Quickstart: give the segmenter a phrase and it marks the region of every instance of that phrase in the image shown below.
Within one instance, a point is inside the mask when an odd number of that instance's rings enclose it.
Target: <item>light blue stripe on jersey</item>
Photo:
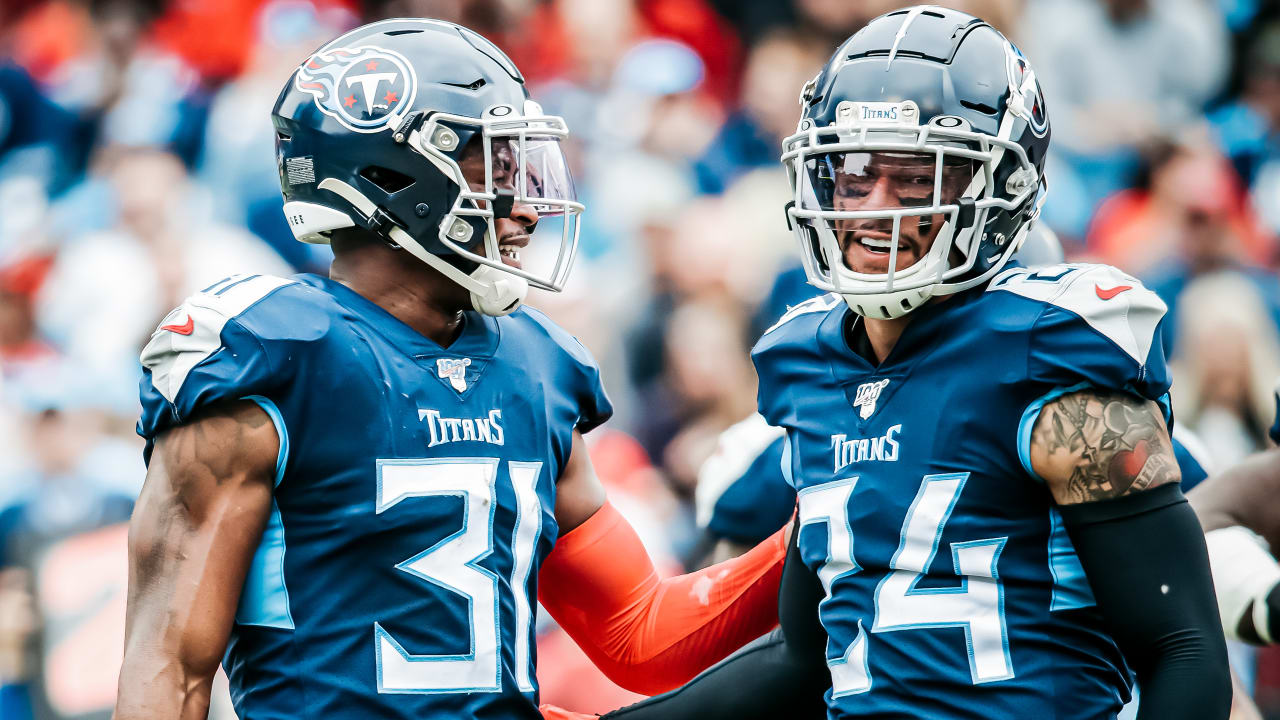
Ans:
[[[257,404],[267,413],[276,429],[279,439],[279,446],[273,483],[273,488],[278,486],[282,480],[289,453],[289,439],[287,429],[282,414],[274,402],[264,396],[254,395],[243,398],[247,400],[251,400]]]
[[[1023,413],[1018,426],[1017,449],[1020,460],[1025,471],[1033,478],[1043,483],[1043,480],[1033,471],[1030,455],[1031,435],[1036,421],[1044,406],[1058,397],[1090,387],[1089,383],[1080,383],[1067,388],[1057,388],[1029,404]]]
[[[268,521],[246,577],[235,621],[240,624],[261,626],[293,630],[295,626],[291,613],[284,572],[285,538],[281,515],[278,507],[273,499]],[[282,480],[288,457],[289,447],[288,433],[281,413],[273,401],[261,396],[250,396],[245,399],[254,401],[268,414],[276,428],[279,438],[279,449],[273,486],[278,486]]]
[[[1049,508],[1050,532],[1048,543],[1048,564],[1054,582],[1051,598],[1051,611],[1065,610],[1093,606],[1095,602],[1085,574],[1064,527],[1060,513],[1053,507]],[[1070,387],[1055,389],[1028,405],[1021,418],[1018,429],[1017,445],[1019,458],[1026,472],[1038,481],[1044,482],[1033,470],[1030,455],[1031,435],[1036,421],[1045,405],[1062,396],[1089,387],[1088,383],[1081,383]]]
[[[784,432],[784,436],[783,440],[784,444],[780,463],[780,467],[783,477],[787,484],[793,488],[797,487],[793,476],[792,463],[791,439],[788,433]]]
[[[1050,611],[1066,610],[1094,606],[1096,602],[1079,559],[1067,534],[1059,511],[1055,508],[1049,508],[1051,526],[1048,547],[1049,566],[1053,581]]]

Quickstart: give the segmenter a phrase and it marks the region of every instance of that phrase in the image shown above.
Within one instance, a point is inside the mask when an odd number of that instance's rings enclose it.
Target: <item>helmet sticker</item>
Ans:
[[[1042,92],[1034,72],[1018,49],[1011,43],[1006,42],[1006,69],[1008,78],[1010,95],[1009,107],[1014,114],[1024,119],[1037,137],[1042,137],[1047,133],[1048,125]]]
[[[399,53],[372,45],[353,48],[340,47],[322,50],[309,58],[297,71],[294,84],[298,90],[310,94],[319,109],[349,129],[359,132],[372,133],[386,129],[412,106],[417,87],[416,75],[407,60]]]

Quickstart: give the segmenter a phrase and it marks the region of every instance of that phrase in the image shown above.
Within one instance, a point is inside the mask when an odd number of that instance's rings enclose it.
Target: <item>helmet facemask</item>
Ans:
[[[527,100],[523,115],[506,105],[490,107],[480,119],[436,112],[404,139],[409,147],[427,159],[458,188],[457,197],[439,224],[438,240],[459,258],[478,267],[465,274],[450,262],[419,247],[405,248],[471,291],[475,308],[487,314],[506,314],[519,305],[508,300],[522,301],[530,287],[556,292],[563,288],[577,251],[580,215],[585,207],[576,200],[575,188],[560,144],[569,134],[562,118],[543,115],[538,104]],[[495,224],[519,205],[537,212],[538,220],[530,230],[526,249],[505,244]],[[483,152],[483,183],[469,181],[457,158],[465,137],[477,141]],[[515,254],[516,267],[502,260],[503,247]],[[559,236],[555,252],[550,252],[549,235]]]
[[[942,115],[921,126],[915,103],[845,103],[838,106],[834,125],[818,128],[809,119],[802,120],[799,132],[784,141],[784,160],[795,193],[787,212],[801,245],[804,263],[811,283],[824,290],[841,293],[857,314],[879,318],[901,317],[924,304],[932,296],[963,291],[989,279],[1013,253],[1030,223],[1023,223],[1016,237],[986,237],[987,221],[996,211],[1022,212],[1039,187],[1039,175],[1018,143],[972,130],[963,118]],[[898,269],[898,254],[910,250],[917,260]],[[863,271],[854,271],[846,260],[852,256]],[[1013,168],[1001,174],[1001,162]],[[1004,188],[998,187],[998,177],[1005,177]]]

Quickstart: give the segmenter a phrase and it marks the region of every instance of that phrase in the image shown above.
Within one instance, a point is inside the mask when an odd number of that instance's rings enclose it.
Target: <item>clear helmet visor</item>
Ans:
[[[834,234],[846,267],[855,272],[876,274],[888,271],[875,256],[890,254],[896,245],[900,252],[894,263],[899,271],[925,257],[960,200],[982,171],[982,163],[970,158],[942,152],[925,152],[861,150],[811,153],[804,158],[803,171],[798,174],[798,206],[803,211],[820,213]]]
[[[562,147],[562,135],[538,134],[536,128],[526,125],[508,129],[487,127],[484,133],[476,135],[458,162],[468,187],[454,215],[482,217],[489,229],[482,240],[475,236],[465,249],[478,261],[497,266],[527,279],[536,288],[559,290],[566,278],[576,249],[579,217],[582,210]]]
[[[803,209],[830,211],[872,211],[917,208],[954,204],[968,187],[979,170],[979,163],[967,158],[944,154],[940,165],[936,153],[889,151],[860,151],[813,154],[806,159],[805,188],[800,197]]]

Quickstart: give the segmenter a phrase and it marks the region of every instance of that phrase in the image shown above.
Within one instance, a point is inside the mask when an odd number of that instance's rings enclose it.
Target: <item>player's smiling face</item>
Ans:
[[[531,205],[516,203],[507,218],[495,218],[494,227],[497,232],[501,261],[510,267],[521,268],[520,250],[529,244],[532,233],[539,219],[537,211]],[[509,140],[493,138],[490,142],[490,157],[494,190],[516,191],[515,184],[518,176],[517,155]],[[464,149],[459,165],[471,189],[478,192],[486,192],[485,159],[482,134],[476,134]],[[479,254],[486,254],[482,239],[473,250]]]
[[[832,154],[834,188],[833,209],[839,211],[871,211],[926,207],[935,204],[936,155],[929,153],[888,152],[850,152]],[[893,218],[839,219],[833,223],[846,264],[852,271],[873,274],[888,273],[893,234]],[[898,252],[895,267],[899,271],[916,263],[928,252],[946,220],[946,215],[940,214],[902,217],[897,240]],[[940,205],[954,204],[973,178],[974,171],[972,162],[950,159],[943,166]]]

